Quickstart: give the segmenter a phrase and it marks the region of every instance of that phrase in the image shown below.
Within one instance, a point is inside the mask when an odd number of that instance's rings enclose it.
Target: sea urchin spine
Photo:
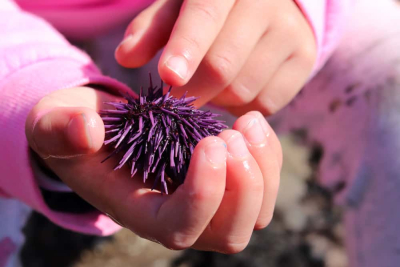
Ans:
[[[131,178],[139,171],[143,171],[143,183],[147,180],[150,173],[155,175],[153,190],[161,181],[163,191],[168,194],[166,176],[170,177],[173,183],[182,184],[185,178],[193,151],[198,142],[205,137],[219,134],[227,126],[214,118],[220,115],[196,109],[192,103],[198,98],[184,95],[179,99],[170,95],[171,89],[164,95],[162,81],[160,87],[154,87],[150,76],[150,84],[146,95],[141,88],[139,97],[125,96],[127,103],[117,102],[106,102],[105,104],[115,107],[112,109],[99,111],[106,128],[106,138],[105,145],[113,144],[114,150],[104,161],[117,154],[124,153],[114,170],[122,168],[127,163],[131,165]]]

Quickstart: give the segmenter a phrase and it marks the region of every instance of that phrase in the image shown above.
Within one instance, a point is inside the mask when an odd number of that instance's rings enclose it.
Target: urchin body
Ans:
[[[163,85],[154,88],[150,78],[150,86],[145,94],[141,88],[139,97],[125,96],[127,103],[117,102],[105,102],[115,109],[101,110],[100,114],[104,122],[106,131],[106,138],[105,145],[114,144],[114,150],[104,161],[115,155],[121,155],[120,160],[114,170],[122,168],[125,164],[130,164],[132,178],[138,171],[143,172],[143,183],[147,180],[150,174],[155,175],[154,188],[161,182],[163,191],[168,194],[166,178],[170,177],[173,183],[180,184],[184,181],[189,165],[191,156],[197,143],[205,137],[219,134],[227,126],[215,118],[220,115],[196,109],[193,104],[197,97],[186,97],[186,94],[179,99],[170,95],[171,87],[167,93],[163,94]]]

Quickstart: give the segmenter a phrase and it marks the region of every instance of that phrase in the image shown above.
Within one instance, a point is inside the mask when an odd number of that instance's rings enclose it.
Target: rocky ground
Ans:
[[[313,165],[318,161],[321,152],[317,149],[311,152],[296,143],[296,137],[281,138],[284,149],[284,163],[279,197],[274,218],[270,226],[263,230],[255,232],[249,245],[243,252],[235,255],[228,255],[190,250],[180,252],[167,250],[159,245],[139,238],[127,230],[122,230],[112,238],[97,238],[73,233],[62,229],[52,224],[45,218],[37,214],[32,215],[29,223],[25,230],[28,241],[22,252],[25,267],[65,267],[69,266],[78,267],[118,267],[123,266],[142,267],[242,267],[347,267],[347,260],[342,241],[344,231],[340,221],[341,213],[339,209],[333,206],[331,196],[316,184]]]

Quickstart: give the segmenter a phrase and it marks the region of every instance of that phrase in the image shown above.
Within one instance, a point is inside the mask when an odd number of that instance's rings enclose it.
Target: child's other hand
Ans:
[[[26,122],[26,134],[30,145],[45,161],[46,165],[50,168],[69,186],[82,197],[100,210],[109,214],[125,226],[140,236],[160,243],[168,248],[177,249],[192,248],[230,253],[238,252],[244,249],[248,243],[254,229],[260,229],[268,225],[271,220],[278,190],[280,170],[282,159],[280,144],[275,134],[259,112],[251,112],[239,118],[234,126],[234,130],[226,130],[218,136],[205,138],[196,146],[185,182],[169,195],[163,195],[145,188],[140,177],[130,178],[129,167],[116,171],[112,170],[118,160],[112,158],[104,163],[99,163],[110,153],[101,147],[104,140],[104,125],[97,112],[102,106],[103,101],[117,101],[117,97],[86,87],[81,87],[57,91],[43,98],[31,111]]]
[[[228,108],[232,113],[239,115],[251,110],[258,110],[267,115],[275,112],[287,104],[305,84],[313,68],[316,58],[316,46],[312,30],[302,13],[293,0],[225,0],[221,1],[211,0],[158,0],[134,19],[128,28],[124,40],[116,51],[116,60],[125,67],[139,67],[146,63],[165,45],[165,48],[160,59],[158,68],[162,79],[170,85],[183,87],[173,93],[179,95],[186,91],[191,95],[201,96],[195,105],[201,105],[209,101]]]

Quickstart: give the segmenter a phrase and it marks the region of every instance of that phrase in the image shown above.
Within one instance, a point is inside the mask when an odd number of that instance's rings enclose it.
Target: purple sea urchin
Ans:
[[[141,88],[139,97],[126,96],[127,103],[117,102],[105,102],[116,109],[101,110],[100,114],[104,122],[106,131],[106,138],[105,145],[114,144],[114,150],[103,162],[115,155],[121,153],[122,157],[114,170],[122,168],[127,163],[131,165],[131,178],[139,171],[143,171],[143,183],[147,180],[150,173],[155,175],[153,189],[161,182],[163,191],[168,194],[166,176],[170,177],[173,183],[179,184],[183,183],[194,148],[202,138],[220,133],[227,126],[214,118],[220,115],[196,109],[192,103],[198,98],[183,96],[179,99],[170,95],[171,87],[167,93],[163,95],[163,83],[158,87],[154,87],[150,76],[150,85],[146,95]]]

